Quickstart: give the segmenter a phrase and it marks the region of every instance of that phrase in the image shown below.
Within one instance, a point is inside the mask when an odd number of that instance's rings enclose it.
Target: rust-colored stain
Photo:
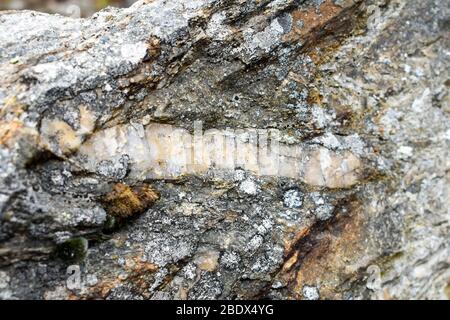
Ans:
[[[302,9],[292,12],[293,22],[293,28],[291,32],[288,36],[290,38],[299,38],[303,37],[308,34],[313,30],[317,28],[322,26],[330,20],[335,17],[342,12],[344,8],[335,4],[330,0],[325,0],[319,7],[313,6],[307,9]]]
[[[319,64],[326,62],[328,56],[339,47],[343,39],[349,35],[352,31],[357,29],[362,17],[361,0],[347,0],[339,5],[330,0],[326,0],[319,6],[314,5],[307,8],[299,9],[292,12],[292,16],[293,26],[291,32],[286,35],[284,40],[294,42],[301,41],[303,45],[302,53],[306,54],[312,59],[314,63]]]
[[[9,122],[1,122],[0,125],[0,145],[8,145],[10,148],[10,144],[19,133],[22,128],[23,128],[23,124],[21,122],[17,121],[11,121]]]
[[[15,97],[9,97],[4,103],[3,105],[0,105],[0,118],[4,118],[8,114],[14,117],[8,121],[0,121],[0,145],[7,145],[8,147],[12,147],[12,145],[17,139],[20,135],[21,131],[24,127],[22,122],[17,119],[22,114],[24,110],[24,106],[18,102]]]
[[[295,249],[294,248],[295,244],[299,242],[300,240],[304,238],[310,233],[311,229],[310,227],[306,227],[297,232],[294,238],[285,244],[285,252],[290,252]]]
[[[125,257],[124,274],[120,276],[114,273],[109,275],[108,277],[87,290],[87,292],[78,293],[72,292],[67,296],[69,300],[105,299],[111,292],[115,288],[124,283],[132,283],[137,292],[138,292],[148,299],[151,295],[148,289],[151,283],[149,279],[158,269],[156,265],[145,261],[143,258],[143,252],[136,255]]]
[[[332,299],[338,299],[342,298],[336,287],[346,279],[357,276],[358,259],[362,251],[361,245],[363,241],[364,217],[360,203],[355,197],[342,205],[332,221],[322,222],[310,228],[302,229],[286,247],[287,256],[283,266],[278,274],[277,278],[288,284],[289,295],[296,299],[301,299],[303,286],[308,285],[319,286],[321,298]]]
[[[0,117],[4,117],[7,114],[11,114],[15,116],[19,116],[23,113],[25,106],[18,102],[16,97],[8,97],[2,106],[0,106]]]
[[[17,120],[12,120],[10,121],[0,121],[0,146],[5,146],[8,148],[15,148],[18,142],[24,142],[34,147],[38,148],[40,144],[40,140],[37,132],[33,129],[25,126],[21,121]]]
[[[129,258],[126,263],[127,267],[129,268],[129,272],[126,278],[126,282],[131,282],[136,289],[146,298],[150,298],[150,293],[148,289],[151,283],[148,278],[150,276],[158,270],[158,266],[154,264],[142,260],[142,255],[139,256],[132,258],[130,262]]]

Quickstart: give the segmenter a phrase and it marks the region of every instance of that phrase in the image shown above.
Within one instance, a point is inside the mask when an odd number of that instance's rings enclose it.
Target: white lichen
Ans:
[[[283,202],[286,207],[291,208],[299,208],[301,207],[303,203],[303,199],[304,195],[298,190],[296,189],[292,189],[285,192],[283,198]]]
[[[317,287],[306,285],[304,285],[302,290],[303,296],[305,300],[319,300],[320,296],[319,293],[319,289],[318,291]]]

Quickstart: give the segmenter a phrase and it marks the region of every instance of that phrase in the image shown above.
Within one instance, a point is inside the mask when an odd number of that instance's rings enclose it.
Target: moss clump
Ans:
[[[83,261],[86,257],[88,249],[88,240],[82,237],[77,237],[68,240],[59,245],[56,250],[58,257],[66,261],[74,262],[78,262]]]
[[[152,204],[159,199],[159,195],[150,185],[146,184],[139,186],[133,188],[122,183],[116,183],[114,186],[112,191],[103,197],[102,201],[107,212],[114,217],[121,218],[127,218],[136,214],[141,213],[147,209]]]
[[[112,232],[117,228],[117,224],[118,225],[115,217],[110,215],[107,215],[106,220],[103,226],[103,232],[108,233]]]

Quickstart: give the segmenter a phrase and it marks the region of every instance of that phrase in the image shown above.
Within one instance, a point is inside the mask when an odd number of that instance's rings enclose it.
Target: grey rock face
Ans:
[[[450,274],[449,149],[450,140],[448,2],[435,0],[300,1],[158,0],[140,1],[127,9],[106,9],[85,20],[26,11],[0,12],[0,299],[62,299],[71,298],[134,299],[346,299],[447,298]],[[225,152],[228,140],[234,147],[233,152]],[[80,270],[75,279],[67,270]]]

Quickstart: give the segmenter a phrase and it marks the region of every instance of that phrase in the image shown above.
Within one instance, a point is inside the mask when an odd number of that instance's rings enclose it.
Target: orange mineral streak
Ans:
[[[365,220],[363,208],[357,198],[352,198],[340,208],[334,221],[319,228],[307,228],[300,231],[290,245],[286,246],[287,251],[286,260],[279,274],[280,279],[287,283],[293,298],[297,299],[302,298],[301,293],[304,285],[314,285],[320,287],[320,297],[327,299],[341,299],[340,293],[333,290],[337,284],[352,278],[356,279],[361,269],[365,266],[364,253],[361,247],[364,237],[364,226]]]
[[[321,27],[333,18],[340,14],[344,9],[346,7],[342,7],[335,4],[330,0],[325,0],[319,7],[313,6],[307,9],[300,9],[292,12],[293,20],[293,29],[287,36],[291,39],[303,38],[315,29]]]
[[[135,289],[148,299],[150,296],[148,289],[150,281],[149,281],[148,277],[158,271],[158,267],[152,263],[146,262],[143,258],[143,253],[140,252],[136,255],[130,255],[125,258],[125,263],[121,271],[120,275],[113,272],[100,281],[94,286],[89,288],[86,292],[76,293],[71,293],[68,297],[69,300],[101,299],[105,299],[111,292],[115,288],[125,283],[133,283]]]
[[[15,121],[5,122],[0,122],[0,145],[6,145],[10,147],[11,147],[11,142],[13,142],[14,138],[18,136],[20,132],[20,131],[23,127],[23,123],[13,120]]]

